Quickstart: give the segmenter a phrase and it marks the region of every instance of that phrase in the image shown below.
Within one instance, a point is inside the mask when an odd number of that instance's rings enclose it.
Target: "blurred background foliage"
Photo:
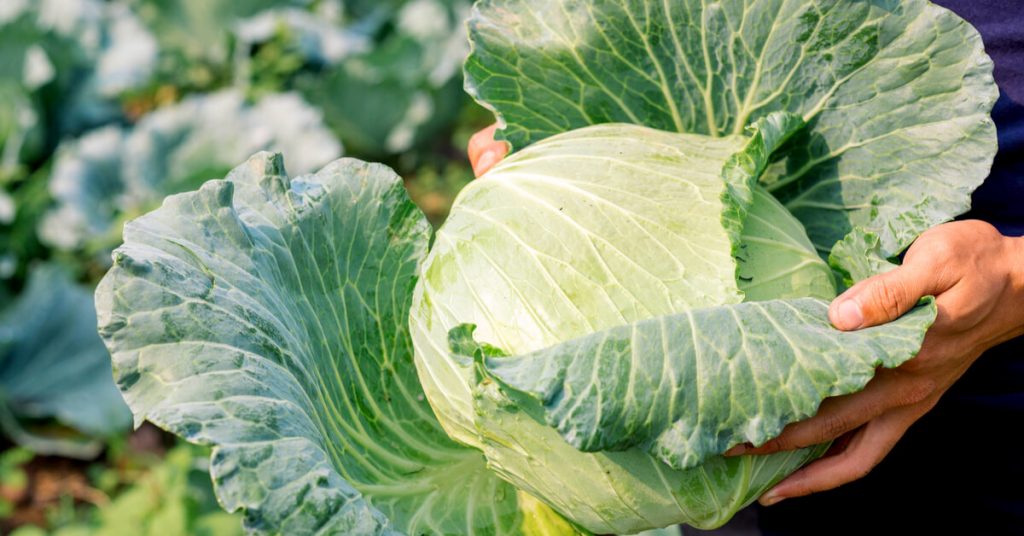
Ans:
[[[385,162],[405,177],[410,193],[435,225],[443,220],[455,194],[473,177],[463,150],[470,135],[490,122],[490,114],[473,103],[462,90],[461,64],[468,50],[463,23],[471,0],[0,0],[0,433],[0,534],[235,534],[241,530],[237,516],[222,512],[213,497],[202,448],[180,444],[149,424],[133,432],[130,415],[112,382],[109,358],[96,333],[91,293],[108,266],[124,222],[157,207],[167,195],[190,190],[223,174],[258,150],[281,151],[292,175],[311,172],[341,155]]]

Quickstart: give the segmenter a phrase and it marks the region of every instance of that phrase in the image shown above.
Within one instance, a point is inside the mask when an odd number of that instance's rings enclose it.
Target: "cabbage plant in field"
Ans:
[[[40,224],[40,238],[56,249],[107,253],[120,241],[121,222],[152,209],[166,195],[194,189],[210,178],[221,176],[239,161],[259,150],[270,149],[289,153],[298,172],[310,172],[341,156],[342,145],[323,124],[321,114],[295,93],[269,95],[250,105],[237,90],[226,90],[215,93],[191,97],[147,115],[131,129],[110,126],[95,130],[59,147],[50,178],[50,191],[57,204]]]
[[[996,96],[989,60],[974,29],[948,11],[923,1],[776,0],[757,2],[482,0],[469,19],[471,53],[465,64],[468,92],[495,112],[515,153],[460,194],[447,221],[435,235],[396,177],[385,167],[344,158],[314,174],[288,178],[281,156],[260,152],[223,179],[166,199],[162,207],[130,223],[96,298],[101,333],[113,355],[115,377],[139,424],[145,418],[194,442],[212,445],[211,473],[224,507],[245,510],[246,527],[260,533],[429,534],[530,534],[629,533],[678,523],[717,527],[776,482],[823,452],[826,445],[763,457],[724,458],[720,454],[740,442],[762,443],[816,410],[823,399],[863,389],[879,366],[896,367],[915,356],[937,310],[930,299],[890,325],[841,333],[827,321],[828,303],[843,286],[885,270],[922,231],[964,212],[995,155],[995,129],[988,115]]]
[[[123,3],[94,0],[8,0],[0,9],[0,179],[18,165],[41,156],[46,145],[64,136],[76,134],[87,128],[118,119],[121,114],[115,101],[118,96],[145,83],[156,67],[157,44],[140,21]]]
[[[0,311],[0,429],[9,439],[38,453],[90,459],[100,452],[103,440],[125,431],[130,423],[130,414],[115,386],[110,382],[111,372],[109,356],[95,330],[96,319],[89,291],[76,285],[59,268],[43,264],[34,271],[26,289],[18,299]]]

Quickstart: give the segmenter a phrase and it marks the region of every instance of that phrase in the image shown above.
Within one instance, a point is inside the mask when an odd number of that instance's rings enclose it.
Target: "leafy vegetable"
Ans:
[[[210,75],[209,69],[214,69],[228,62],[230,58],[229,38],[232,27],[240,21],[268,9],[284,6],[304,7],[312,4],[312,0],[125,0],[158,38],[164,62],[171,64],[178,70],[192,70],[191,76],[197,76],[196,71],[204,71],[206,77]],[[192,83],[203,87],[213,80],[193,79]]]
[[[498,534],[627,533],[685,522],[700,527],[717,527],[786,475],[823,453],[827,444],[769,456],[724,458],[721,453],[740,442],[762,443],[790,423],[813,414],[825,397],[861,390],[879,366],[898,367],[916,354],[937,310],[930,300],[891,324],[847,334],[831,328],[825,312],[838,287],[882,271],[920,232],[965,210],[971,192],[983,179],[997,147],[989,111],[997,94],[977,32],[949,12],[923,1],[778,0],[757,2],[480,0],[471,18],[467,90],[497,114],[516,153],[462,191],[428,254],[431,230],[389,169],[344,159],[313,175],[287,180],[280,158],[262,152],[221,180],[167,199],[163,207],[131,223],[96,296],[102,334],[114,357],[116,379],[135,415],[214,449],[211,470],[224,506],[245,509],[247,528],[260,532]],[[401,150],[383,131],[333,124],[390,151]],[[378,115],[376,107],[330,90],[332,101]],[[379,59],[410,46],[401,40],[367,54]],[[346,76],[364,74],[356,54],[341,62]],[[402,9],[435,9],[422,0]]]
[[[504,134],[516,148],[561,132],[603,122],[628,122],[665,130],[716,136],[742,134],[746,125],[781,109],[801,116],[811,127],[793,144],[787,158],[767,172],[760,180],[805,226],[814,246],[825,253],[856,226],[877,234],[886,257],[899,252],[923,231],[969,209],[970,193],[986,178],[994,153],[995,128],[988,114],[998,94],[991,76],[992,65],[974,28],[949,11],[923,0],[889,1],[782,0],[705,3],[646,0],[634,2],[547,0],[482,0],[469,24],[474,50],[466,64],[467,89],[499,114],[506,127]]]
[[[781,478],[822,451],[813,449],[767,457],[723,460],[716,455],[741,442],[764,443],[789,423],[813,414],[824,397],[860,390],[879,365],[895,367],[915,355],[936,311],[930,306],[876,331],[840,333],[827,322],[827,300],[835,296],[831,274],[804,233],[801,225],[755,183],[773,151],[803,124],[786,115],[773,115],[760,122],[750,138],[677,134],[629,125],[599,125],[548,138],[514,155],[462,191],[426,262],[412,307],[411,326],[424,389],[447,432],[461,442],[481,448],[498,473],[595,533],[624,533],[681,522],[707,527],[719,525]],[[479,347],[464,323],[477,324]]]
[[[25,292],[0,317],[0,427],[14,441],[38,453],[87,458],[95,456],[103,444],[95,441],[125,430],[129,423],[129,413],[112,380],[109,356],[95,332],[96,321],[90,292],[75,286],[57,267],[43,266],[34,271]],[[53,419],[59,426],[51,425]]]
[[[448,440],[434,418],[418,384],[406,322],[416,271],[426,250],[430,228],[422,214],[411,204],[398,177],[382,166],[341,159],[315,175],[287,180],[280,158],[263,152],[232,172],[225,181],[211,181],[197,192],[169,197],[162,208],[126,225],[126,244],[114,254],[115,265],[97,291],[100,331],[112,351],[116,378],[138,421],[147,419],[194,442],[215,445],[211,470],[222,504],[230,510],[246,508],[246,526],[256,531],[296,533],[322,531],[355,534],[474,534],[518,534],[525,521],[517,491],[487,470],[481,453]]]
[[[47,127],[56,130],[49,133],[49,142],[119,118],[121,113],[115,100],[123,93],[134,90],[146,83],[156,68],[158,50],[156,41],[139,20],[123,3],[97,0],[40,0],[36,2],[13,2],[0,16],[0,78],[10,90],[22,92],[21,99],[29,99],[36,109],[15,108],[22,115],[32,112],[31,123],[21,118],[21,138],[28,129]],[[3,122],[0,118],[0,146],[4,142]],[[40,155],[29,152],[25,159]]]
[[[814,299],[746,303],[733,306],[700,309],[678,315],[655,318],[593,334],[519,357],[488,357],[483,360],[488,376],[511,388],[533,396],[543,403],[547,424],[554,426],[573,447],[586,452],[615,451],[640,445],[669,466],[682,469],[694,467],[742,441],[761,444],[778,435],[786,423],[812,416],[822,398],[860,391],[878,367],[894,368],[916,354],[936,312],[934,305],[918,308],[898,323],[839,335],[827,321],[827,303]],[[470,329],[455,329],[452,344],[464,348],[471,344]],[[705,390],[683,388],[696,385],[716,386]],[[775,391],[782,377],[782,389]]]

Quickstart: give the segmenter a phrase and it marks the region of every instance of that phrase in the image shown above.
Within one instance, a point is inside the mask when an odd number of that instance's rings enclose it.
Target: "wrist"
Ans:
[[[1011,251],[1010,258],[1009,272],[1012,291],[1015,296],[1024,296],[1024,237],[1008,237],[1009,245]]]
[[[1006,340],[1018,337],[1024,336],[1024,296],[1024,237],[1007,237],[1010,252],[1008,256],[1009,286],[1008,291],[1009,305],[1008,309],[1012,332]]]

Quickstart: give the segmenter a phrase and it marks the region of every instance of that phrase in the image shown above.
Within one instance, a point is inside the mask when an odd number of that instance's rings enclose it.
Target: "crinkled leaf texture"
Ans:
[[[127,430],[131,416],[112,379],[109,355],[96,332],[96,317],[89,291],[74,284],[62,270],[54,266],[41,265],[32,272],[26,290],[0,317],[0,427],[14,441],[39,453],[82,458],[95,457],[103,446],[101,440]],[[52,420],[75,431],[77,435],[48,423]]]
[[[424,389],[447,432],[463,443],[479,446],[468,371],[452,370],[446,342],[449,329],[466,322],[480,326],[480,338],[516,354],[531,351],[608,328],[693,307],[740,303],[745,295],[765,299],[779,296],[832,298],[834,291],[828,267],[816,256],[800,224],[765,191],[753,185],[771,153],[802,125],[784,113],[760,121],[751,138],[733,136],[724,138],[679,134],[626,124],[592,126],[549,138],[513,155],[461,192],[447,221],[437,235],[412,307],[411,324]]]
[[[692,468],[737,444],[748,442],[759,445],[778,435],[786,424],[812,416],[824,398],[861,391],[878,367],[895,368],[916,355],[937,311],[933,298],[893,323],[853,332],[842,332],[832,327],[827,317],[828,303],[816,298],[746,303],[701,309],[612,328],[522,356],[489,357],[471,343],[472,326],[455,327],[450,334],[453,349],[474,349],[474,353],[458,357],[466,366],[479,359],[487,377],[496,380],[504,387],[530,395],[542,404],[546,422],[557,429],[567,442],[582,451],[621,450],[638,445],[676,469]]]
[[[842,279],[845,286],[851,287],[856,283],[867,278],[890,271],[898,266],[886,258],[881,247],[880,238],[874,233],[857,228],[834,246],[829,255],[829,263],[833,269]]]
[[[698,2],[694,0],[481,0],[469,24],[473,51],[466,64],[467,90],[498,115],[506,137],[517,149],[548,136],[597,123],[626,122],[667,130],[717,136],[740,133],[755,120],[777,110],[800,115],[810,125],[785,158],[761,178],[762,183],[805,225],[811,240],[823,255],[857,226],[878,236],[883,259],[896,255],[924,230],[968,210],[971,192],[985,179],[996,151],[995,128],[988,114],[998,95],[991,73],[992,64],[975,29],[951,12],[924,0],[786,0]]]
[[[782,113],[769,115],[743,136],[720,137],[672,133],[629,124],[597,125],[550,137],[514,154],[461,192],[428,257],[414,298],[410,321],[423,388],[446,430],[453,438],[481,449],[496,472],[595,533],[624,533],[682,522],[704,527],[718,526],[776,482],[822,452],[821,447],[762,457],[723,458],[717,455],[745,439],[764,441],[790,422],[811,414],[827,394],[853,391],[870,379],[875,363],[899,364],[915,355],[929,321],[927,317],[890,337],[904,342],[886,346],[858,336],[844,339],[828,325],[825,302],[836,296],[830,269],[819,257],[799,222],[756,182],[774,152],[804,125],[797,117]],[[807,355],[842,345],[849,375]],[[528,384],[500,363],[524,363],[518,371],[541,384]],[[476,348],[465,323],[477,324],[482,347]],[[633,353],[629,333],[643,331]],[[477,353],[491,357],[474,366],[469,358]]]
[[[413,363],[407,321],[412,292],[431,231],[426,219],[408,198],[400,178],[384,166],[348,159],[337,160],[316,174],[288,179],[280,156],[261,152],[220,180],[208,182],[198,191],[169,197],[159,209],[126,225],[125,244],[114,253],[114,265],[97,290],[100,331],[113,356],[116,379],[138,422],[146,419],[191,441],[214,446],[211,470],[220,502],[229,510],[245,509],[245,526],[258,533],[411,534],[517,534],[525,532],[521,493],[489,472],[480,452],[456,444],[445,435],[424,399]],[[531,500],[529,508],[547,508]]]

